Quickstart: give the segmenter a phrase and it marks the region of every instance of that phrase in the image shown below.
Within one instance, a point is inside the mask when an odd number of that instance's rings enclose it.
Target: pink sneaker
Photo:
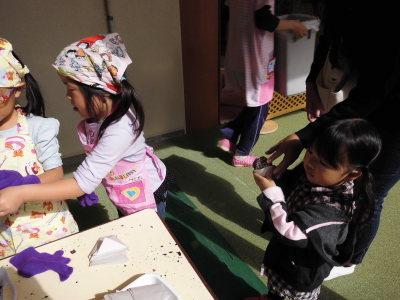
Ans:
[[[253,162],[258,158],[256,156],[250,155],[244,156],[234,155],[232,160],[232,164],[236,167],[251,167],[253,166]]]
[[[228,139],[222,138],[224,139],[220,139],[217,144],[217,147],[226,152],[230,152],[233,153],[235,147],[233,143]]]

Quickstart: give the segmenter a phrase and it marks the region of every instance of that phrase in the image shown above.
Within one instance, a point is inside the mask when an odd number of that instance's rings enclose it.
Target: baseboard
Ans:
[[[149,146],[156,147],[164,142],[168,141],[170,139],[177,137],[182,136],[185,134],[185,130],[181,129],[182,130],[179,130],[152,137],[146,138],[146,142]]]

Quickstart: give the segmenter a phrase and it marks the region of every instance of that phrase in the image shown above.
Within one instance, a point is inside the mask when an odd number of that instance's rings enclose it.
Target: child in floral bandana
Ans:
[[[37,185],[33,188],[24,187],[17,189],[10,188],[0,192],[0,215],[15,211],[22,203],[44,199],[68,199],[92,193],[99,184],[103,184],[110,198],[120,213],[126,215],[148,208],[156,210],[163,217],[167,192],[165,181],[166,173],[165,165],[154,154],[152,148],[146,145],[143,134],[144,112],[133,88],[124,76],[126,68],[132,62],[119,35],[115,33],[107,35],[98,35],[86,38],[72,44],[63,49],[56,59],[54,65],[67,91],[66,95],[74,110],[79,113],[83,120],[77,126],[78,135],[87,156],[83,162],[73,174],[73,178],[60,180],[50,184]],[[88,200],[87,205],[93,204]]]
[[[30,72],[13,51],[12,45],[6,40],[0,38],[0,189],[14,186],[52,182],[59,180],[63,175],[62,164],[57,137],[59,126],[59,122],[55,119],[43,117],[45,111],[43,99],[38,86]],[[79,231],[77,225],[64,201],[44,201],[38,198],[38,202],[28,203],[17,207],[13,214],[3,214],[0,218],[1,233],[0,238],[0,259],[13,254],[31,246],[37,246]],[[16,102],[25,89],[27,103],[25,107],[17,106]]]

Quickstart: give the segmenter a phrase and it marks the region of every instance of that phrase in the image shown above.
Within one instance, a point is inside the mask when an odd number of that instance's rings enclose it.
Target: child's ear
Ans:
[[[348,174],[347,179],[350,180],[354,180],[361,176],[362,174],[361,170],[356,169],[352,171]]]

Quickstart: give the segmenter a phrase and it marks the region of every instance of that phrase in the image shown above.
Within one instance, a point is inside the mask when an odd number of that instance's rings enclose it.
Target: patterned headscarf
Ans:
[[[61,51],[53,65],[61,75],[92,87],[99,88],[112,94],[118,94],[120,90],[120,83],[127,67],[132,61],[127,53],[126,48],[121,38],[118,33],[113,33],[106,35],[97,35],[85,38],[68,46]]]
[[[18,87],[23,85],[23,79],[26,74],[29,73],[29,69],[25,66],[22,66],[20,62],[15,58],[12,52],[13,48],[10,42],[4,39],[0,38],[0,87],[11,88]]]

